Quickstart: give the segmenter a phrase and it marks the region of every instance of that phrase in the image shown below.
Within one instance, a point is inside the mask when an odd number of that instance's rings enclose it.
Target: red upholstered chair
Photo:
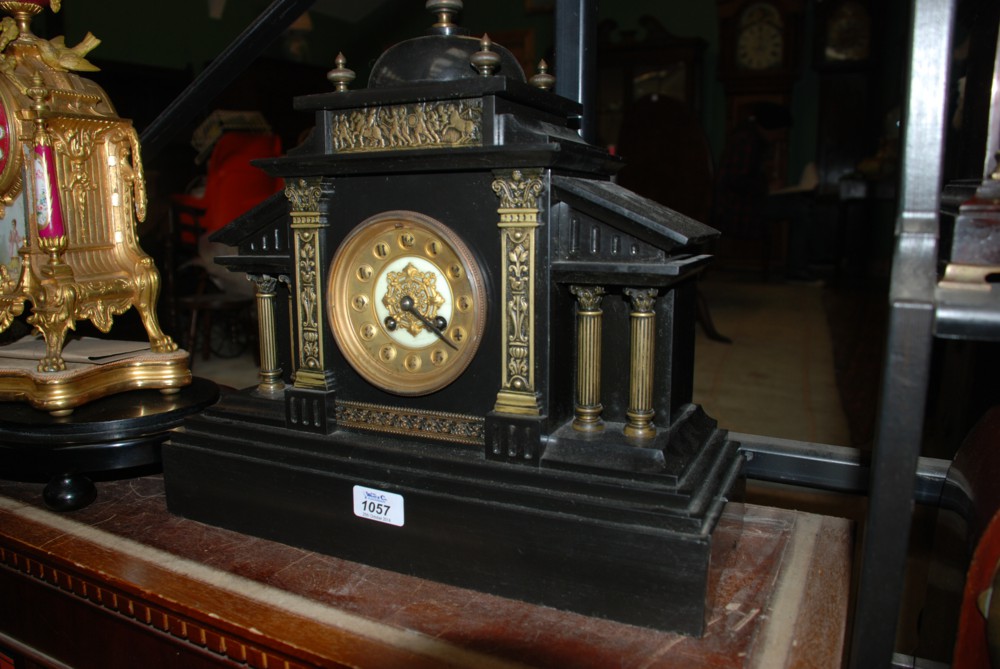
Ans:
[[[986,669],[1000,666],[1000,593],[994,588],[991,605],[985,612],[981,608],[983,594],[998,583],[997,575],[1000,564],[1000,488],[997,484],[1000,468],[1000,407],[993,407],[976,425],[956,455],[948,477],[967,493],[970,504],[965,512],[970,538],[974,547],[967,573],[960,613],[957,637],[951,666],[955,669]]]
[[[177,194],[172,197],[170,248],[168,255],[167,281],[175,327],[182,330],[182,316],[188,316],[185,346],[191,352],[201,339],[203,357],[237,355],[245,349],[247,343],[233,340],[228,332],[245,334],[245,328],[227,326],[228,319],[213,318],[214,312],[225,312],[231,316],[252,307],[253,289],[249,282],[214,263],[214,257],[228,252],[228,247],[210,242],[210,235],[284,187],[282,180],[270,176],[250,163],[256,159],[282,155],[280,138],[269,133],[227,132],[219,138],[208,161],[204,194]],[[185,289],[180,278],[184,271],[195,276]]]
[[[252,159],[281,156],[281,139],[276,135],[260,133],[228,132],[219,139],[209,159],[203,205],[206,212],[202,222],[206,232],[212,233],[249,210],[274,193],[283,188],[282,180],[271,176],[251,164]]]

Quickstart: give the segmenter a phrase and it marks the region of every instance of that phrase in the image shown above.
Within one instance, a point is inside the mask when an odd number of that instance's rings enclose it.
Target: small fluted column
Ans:
[[[258,335],[260,351],[260,365],[258,391],[265,393],[273,393],[281,390],[284,386],[282,379],[282,369],[278,366],[276,340],[274,301],[276,294],[277,279],[268,275],[255,275],[251,277],[256,289],[256,296],[258,319]]]
[[[570,291],[577,299],[576,305],[577,323],[577,375],[574,429],[587,432],[603,430],[604,426],[601,414],[603,407],[600,400],[602,312],[600,306],[605,290],[598,286],[571,286]]]
[[[624,291],[631,304],[630,320],[631,325],[629,397],[629,406],[626,412],[627,421],[623,431],[627,437],[639,439],[649,439],[655,436],[656,429],[652,422],[655,412],[653,406],[654,349],[655,341],[655,319],[654,304],[657,293],[656,289],[646,289],[626,288]]]

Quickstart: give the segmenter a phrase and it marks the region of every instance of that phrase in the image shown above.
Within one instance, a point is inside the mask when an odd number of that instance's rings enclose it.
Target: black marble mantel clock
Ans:
[[[700,249],[717,234],[711,228],[625,190],[610,180],[619,163],[604,151],[584,143],[571,127],[580,107],[539,87],[552,82],[544,71],[529,84],[512,54],[487,40],[463,36],[450,19],[455,1],[428,2],[440,15],[430,34],[391,47],[374,66],[367,90],[347,90],[352,74],[341,57],[330,75],[335,91],[296,99],[296,108],[315,113],[316,127],[304,145],[259,166],[286,181],[287,189],[219,232],[214,239],[236,246],[239,254],[219,260],[257,283],[261,346],[261,384],[225,399],[175,432],[163,453],[168,506],[184,516],[354,560],[486,592],[649,627],[695,634],[703,632],[710,566],[725,534],[717,529],[728,501],[740,498],[742,459],[736,443],[692,402],[696,277],[709,258]]]

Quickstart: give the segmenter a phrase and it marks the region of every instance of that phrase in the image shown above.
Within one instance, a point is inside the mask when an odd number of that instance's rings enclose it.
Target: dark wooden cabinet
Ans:
[[[657,669],[734,666],[793,666],[805,660],[814,666],[837,666],[843,648],[850,569],[851,524],[845,520],[748,505],[742,528],[731,525],[737,553],[713,566],[711,624],[700,639],[587,617],[422,580],[208,526],[167,513],[161,476],[101,482],[98,502],[68,516],[42,509],[38,484],[0,481],[0,643],[18,669],[92,669],[263,667],[530,667],[597,669],[610,666]]]

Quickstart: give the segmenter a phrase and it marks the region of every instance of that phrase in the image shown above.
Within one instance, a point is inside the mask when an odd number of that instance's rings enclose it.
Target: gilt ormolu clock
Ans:
[[[618,160],[581,140],[573,128],[580,106],[528,83],[515,59],[498,44],[462,35],[449,16],[460,2],[428,2],[440,15],[429,35],[400,43],[382,54],[365,89],[347,90],[352,75],[341,58],[330,75],[335,91],[296,99],[296,108],[316,114],[311,138],[287,155],[258,164],[289,187],[216,234],[239,251],[219,262],[256,280],[261,327],[261,385],[225,399],[172,436],[163,453],[168,506],[178,514],[414,575],[579,612],[693,635],[702,632],[712,552],[725,544],[719,523],[729,499],[739,493],[742,460],[736,444],[691,401],[695,312],[694,280],[709,259],[700,251],[716,231],[614,184]]]
[[[16,344],[34,356],[38,364],[23,364],[16,357],[26,353],[5,346],[0,373],[0,401],[27,401],[34,407],[62,415],[87,402],[126,390],[157,388],[171,394],[192,381],[186,355],[160,327],[156,309],[161,280],[151,257],[140,247],[136,225],[146,217],[146,189],[138,136],[130,121],[118,116],[106,92],[77,72],[97,69],[84,57],[100,42],[89,33],[79,45],[69,48],[62,37],[46,40],[31,33],[31,20],[47,8],[57,10],[60,3],[48,0],[3,0],[0,9],[9,14],[0,21],[0,222],[7,252],[0,252],[0,332],[21,316],[45,342],[36,353],[29,338]],[[100,332],[110,332],[115,317],[135,308],[149,337],[149,350],[105,364],[92,364],[87,342],[76,343],[77,360],[64,360],[63,349],[67,334],[78,321],[89,320]]]

